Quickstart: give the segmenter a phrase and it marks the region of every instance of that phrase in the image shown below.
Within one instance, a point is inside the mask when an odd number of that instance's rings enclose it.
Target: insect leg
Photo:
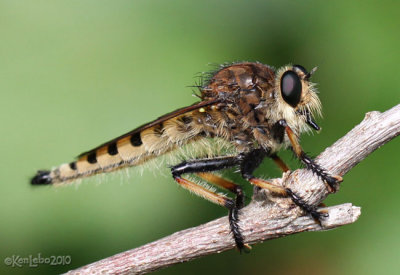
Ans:
[[[267,153],[257,152],[256,150],[247,155],[242,159],[241,168],[241,172],[244,178],[246,179],[254,185],[271,191],[272,192],[279,194],[283,196],[289,196],[293,202],[312,216],[319,224],[320,222],[319,218],[326,214],[317,211],[317,206],[310,205],[305,202],[301,197],[296,194],[289,188],[285,188],[277,185],[269,181],[254,177],[252,173],[259,165],[264,157]]]
[[[183,175],[181,174],[193,173],[208,172],[220,170],[238,165],[241,161],[235,156],[229,156],[227,157],[222,157],[206,159],[200,159],[189,161],[184,161],[181,163],[172,167],[171,166],[171,170],[173,177]]]
[[[254,149],[254,150],[242,156],[240,167],[242,175],[244,178],[253,184],[261,188],[267,189],[272,192],[277,193],[283,195],[287,195],[285,188],[274,184],[266,180],[261,179],[257,178],[253,175],[254,170],[259,166],[264,158],[268,156],[268,152],[263,149]]]
[[[281,158],[276,154],[273,154],[269,156],[283,172],[286,172],[290,170],[289,168]]]
[[[307,168],[311,170],[327,183],[331,189],[330,192],[335,192],[337,183],[343,181],[342,177],[338,176],[339,175],[333,176],[329,175],[325,170],[312,159],[308,156],[304,152],[300,145],[297,137],[292,130],[287,124],[285,120],[280,120],[279,123],[281,126],[285,127],[285,130],[290,141],[294,152],[297,157],[305,164]]]
[[[312,205],[308,204],[299,196],[293,192],[290,188],[286,188],[285,190],[287,194],[292,200],[292,201],[306,212],[309,213],[321,226],[320,218],[322,217],[326,217],[329,216],[325,213],[321,211],[321,212],[317,210],[318,206],[316,205]]]
[[[218,176],[212,173],[202,172],[196,174],[196,175],[205,180],[213,184],[223,188],[230,191],[236,195],[235,204],[236,202],[236,207],[239,209],[243,207],[244,205],[244,200],[245,196],[243,190],[241,186],[235,183],[224,178]]]
[[[171,168],[171,171],[174,179],[182,186],[200,196],[222,206],[224,206],[229,209],[229,221],[231,230],[237,247],[240,251],[244,248],[249,248],[249,246],[244,243],[244,238],[240,231],[240,228],[238,224],[239,220],[239,210],[244,204],[244,195],[241,187],[233,183],[209,173],[208,172],[219,170],[235,166],[239,164],[240,160],[238,157],[221,157],[223,158],[205,159],[196,160],[189,162],[185,161]],[[235,201],[222,195],[217,194],[207,189],[187,180],[182,178],[181,175],[187,173],[196,173],[200,177],[217,185],[227,189],[235,193],[236,195]]]
[[[245,195],[241,186],[223,178],[211,173],[201,172],[196,175],[213,184],[228,190],[232,192],[236,195],[234,203],[235,203],[235,207],[229,209],[229,219],[231,230],[233,233],[235,242],[239,250],[243,249],[241,248],[252,249],[248,244],[244,244],[244,240],[241,234],[240,229],[238,225],[239,219],[239,209],[243,208],[245,201],[244,202]]]
[[[181,177],[175,177],[174,179],[184,188],[194,193],[195,194],[208,200],[219,205],[224,206],[228,208],[232,208],[234,204],[233,200],[223,195],[215,193],[216,192],[211,191],[206,188],[199,185],[193,182],[188,180]]]

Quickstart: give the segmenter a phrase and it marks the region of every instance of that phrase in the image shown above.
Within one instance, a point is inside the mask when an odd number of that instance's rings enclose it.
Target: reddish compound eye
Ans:
[[[281,91],[283,99],[290,105],[295,108],[300,101],[302,88],[302,86],[301,81],[298,75],[293,71],[286,71],[282,76],[280,86],[281,84]]]

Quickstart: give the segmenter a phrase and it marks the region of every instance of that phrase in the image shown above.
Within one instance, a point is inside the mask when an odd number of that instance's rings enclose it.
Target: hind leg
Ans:
[[[171,171],[174,178],[181,186],[206,199],[219,205],[226,207],[229,211],[229,220],[231,231],[237,247],[240,250],[250,247],[244,243],[244,238],[241,232],[238,224],[239,220],[239,209],[244,206],[244,194],[242,188],[238,185],[232,182],[211,173],[209,172],[236,166],[238,165],[239,161],[238,157],[223,157],[221,158],[196,160],[188,162],[185,161],[171,168]],[[188,173],[194,173],[201,178],[217,186],[228,190],[234,193],[236,196],[234,200],[225,196],[216,193],[206,188],[181,177],[182,174],[186,174]]]

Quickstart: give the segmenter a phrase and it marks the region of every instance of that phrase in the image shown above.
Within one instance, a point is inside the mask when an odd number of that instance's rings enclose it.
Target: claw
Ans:
[[[333,175],[335,176],[329,176],[325,178],[326,183],[327,183],[329,188],[328,188],[329,193],[334,193],[338,190],[337,187],[338,187],[337,184],[342,182],[343,180],[343,178],[342,177],[338,175]]]
[[[318,212],[322,214],[323,214],[324,217],[330,216],[328,215],[329,211],[326,209],[320,209]],[[325,205],[322,207],[326,207],[326,205],[322,203],[321,204]]]
[[[250,252],[252,248],[249,244],[244,244],[242,250],[246,253],[250,253]]]
[[[315,211],[311,211],[310,213],[313,218],[316,222],[317,223],[322,227],[321,218],[327,218],[329,215],[327,210],[319,210],[321,211],[313,210]]]
[[[335,186],[330,184],[330,183],[326,181],[326,186],[328,190],[328,193],[335,193],[337,190]]]
[[[343,178],[341,176],[337,175],[333,176],[332,177],[336,179],[337,183],[341,183],[343,180]]]
[[[318,212],[320,213],[320,217],[325,218],[329,217],[329,211],[325,209],[320,210]]]
[[[250,253],[250,252],[252,248],[249,244],[245,243],[244,243],[240,245],[240,248],[237,244],[236,246],[236,250],[238,250],[241,254],[242,252],[246,253]]]

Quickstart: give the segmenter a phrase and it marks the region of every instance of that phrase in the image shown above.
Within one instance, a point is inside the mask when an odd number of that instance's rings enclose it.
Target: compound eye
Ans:
[[[295,108],[300,101],[302,88],[302,86],[301,81],[298,75],[293,71],[286,71],[282,76],[280,86],[281,84],[281,91],[283,99],[290,105]]]

